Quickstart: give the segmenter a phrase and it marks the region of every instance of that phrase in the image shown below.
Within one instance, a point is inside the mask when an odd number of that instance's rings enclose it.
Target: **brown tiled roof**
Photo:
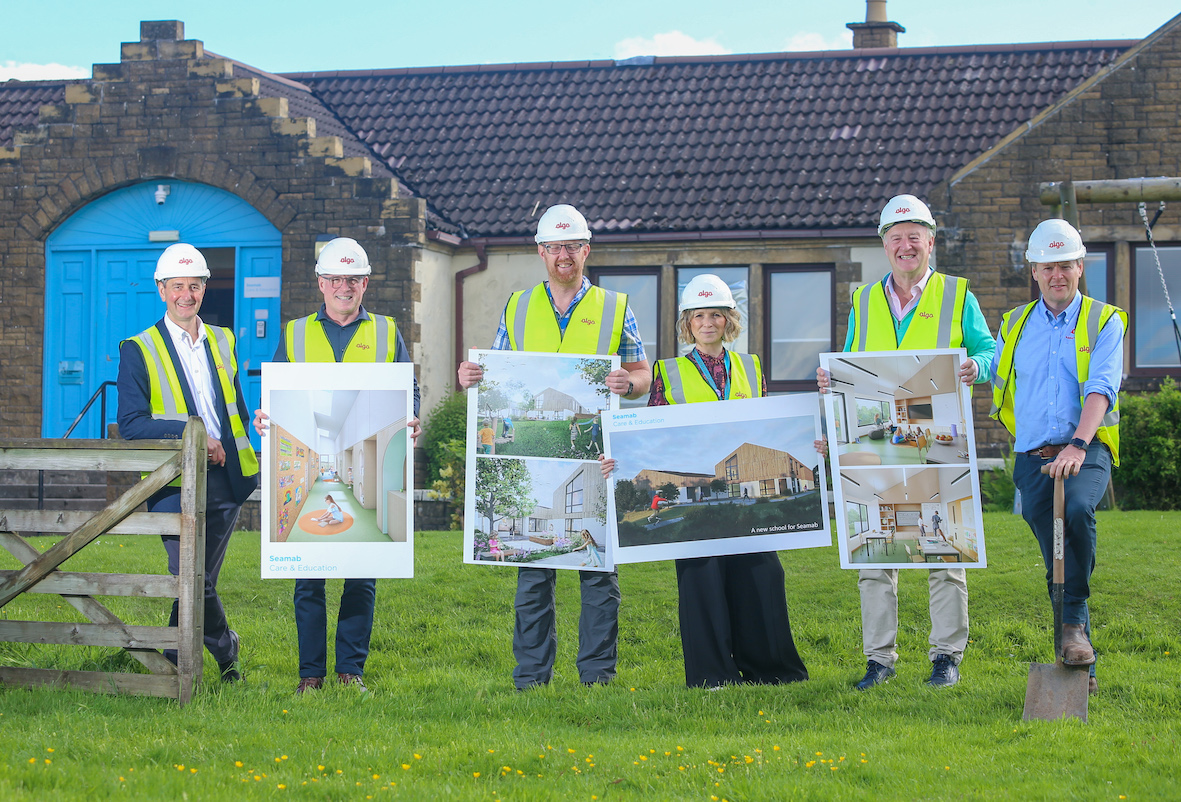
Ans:
[[[651,59],[350,72],[286,74],[307,86],[417,193],[428,199],[439,213],[472,238],[530,235],[541,212],[553,203],[570,202],[585,212],[595,232],[687,236],[703,232],[813,234],[874,228],[881,203],[899,191],[923,193],[1111,61],[1136,42],[1121,41]]]
[[[46,81],[24,82],[11,80],[0,84],[0,147],[9,147],[13,145],[15,128],[19,126],[28,126],[37,124],[40,107],[45,104],[59,104],[63,102],[65,81]]]

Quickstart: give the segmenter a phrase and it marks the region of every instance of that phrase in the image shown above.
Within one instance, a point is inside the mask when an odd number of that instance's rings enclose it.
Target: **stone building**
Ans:
[[[1034,224],[1053,212],[1039,201],[1039,183],[1181,174],[1177,105],[1181,82],[1181,16],[1141,41],[922,48],[895,47],[902,26],[885,20],[883,5],[856,27],[854,50],[274,75],[209,52],[177,22],[141,22],[139,41],[121,44],[119,62],[95,65],[90,80],[0,83],[0,437],[60,436],[102,382],[115,378],[117,342],[160,316],[150,270],[159,251],[177,237],[204,249],[214,269],[206,316],[236,329],[251,404],[258,398],[258,366],[273,353],[282,321],[319,307],[312,271],[317,242],[342,234],[362,241],[375,267],[366,306],[396,316],[417,364],[426,411],[454,387],[454,366],[470,347],[488,347],[508,294],[544,277],[531,236],[539,215],[552,203],[571,202],[587,215],[594,233],[589,268],[594,281],[629,293],[652,360],[678,353],[673,330],[679,288],[699,272],[716,272],[735,288],[747,328],[736,349],[760,353],[772,392],[810,390],[817,354],[843,345],[851,290],[889,269],[875,232],[877,212],[888,197],[904,190],[928,198],[941,227],[936,258],[940,269],[969,277],[994,328],[1004,310],[1033,296],[1018,247]],[[1158,340],[1170,333],[1133,205],[1080,208],[1081,227],[1093,253],[1087,280],[1133,314],[1127,362],[1135,388],[1181,372],[1181,362]],[[1171,206],[1157,224],[1166,277],[1181,279],[1181,222]],[[980,454],[996,453],[1005,440],[983,416],[988,394],[976,390]],[[74,436],[98,436],[104,422],[91,410]]]

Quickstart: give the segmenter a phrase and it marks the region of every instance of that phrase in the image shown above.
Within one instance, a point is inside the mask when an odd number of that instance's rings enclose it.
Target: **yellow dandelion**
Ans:
[[[633,765],[639,766],[639,761],[633,761]]]
[[[567,750],[569,754],[575,754],[576,750],[572,748],[568,748]]]
[[[36,758],[34,757],[35,758],[30,758],[29,761],[30,764],[34,764],[36,762]]]
[[[410,768],[410,764],[406,763],[402,763],[401,766],[403,770],[409,770]]]
[[[773,747],[773,751],[780,751],[780,747],[778,745],[774,745]]]
[[[281,760],[281,758],[279,757],[275,757],[274,760],[274,762],[279,763]]]
[[[837,771],[839,768],[840,767],[833,765],[835,766],[830,766],[830,770],[833,771]]]
[[[44,761],[44,764],[47,765],[51,765],[52,761],[50,759],[46,758]]]
[[[718,766],[717,771],[719,773],[724,773],[725,769],[725,767]]]
[[[286,789],[286,785],[281,783],[277,785],[277,788],[281,790]]]
[[[125,782],[125,778],[123,776],[119,776],[118,780],[120,781],[118,782]]]
[[[288,712],[288,710],[287,709],[283,709],[282,712],[283,714],[287,714]]]
[[[49,753],[52,753],[56,750],[53,748],[48,748],[45,750]]]
[[[678,752],[682,752],[684,751],[684,747],[679,745],[675,748]]]
[[[654,749],[650,749],[650,754],[655,754],[656,752],[656,750]]]
[[[642,761],[647,761],[649,757],[642,755],[638,758]]]
[[[490,754],[496,753],[495,752],[495,750],[493,749],[489,749],[486,751]]]
[[[763,710],[759,710],[758,713],[759,716],[763,716],[764,715],[764,711]]]
[[[845,761],[845,756],[841,756],[839,759],[840,763],[841,762]]]
[[[479,772],[473,772],[473,777],[475,778],[479,778],[481,775],[481,773]]]
[[[175,767],[178,771],[183,771],[185,767],[183,764],[176,764]]]
[[[816,762],[817,761],[809,761],[805,763],[805,768],[810,768],[814,766]]]
[[[375,780],[380,779],[380,775],[378,774],[373,774],[371,778]]]
[[[815,753],[816,757],[817,755],[818,757],[824,755],[822,754],[824,753],[819,751]]]
[[[860,753],[861,757],[865,757],[866,755],[866,753]]]
[[[339,775],[343,773],[343,770],[339,769],[337,769],[335,773]]]
[[[283,760],[288,760],[288,755],[285,754],[281,756],[282,761]]]
[[[256,782],[261,780],[261,778],[259,775],[255,774],[254,776],[253,774],[253,778]]]
[[[950,766],[945,766],[945,770],[950,770]]]
[[[322,771],[325,769],[325,765],[317,765],[317,770]],[[241,766],[240,762],[236,765]]]
[[[190,768],[190,772],[195,774],[198,770],[197,768],[193,767],[194,768]]]
[[[630,687],[630,689],[628,689],[632,692],[635,692],[635,687]]]
[[[670,756],[671,754],[671,752],[669,751],[665,751],[664,754],[666,756]]]
[[[866,763],[869,762],[865,759],[863,758],[859,761],[862,763]]]
[[[240,768],[244,767],[242,761],[235,761],[235,767]]]
[[[417,760],[423,759],[421,755],[417,753],[414,753],[413,757]]]

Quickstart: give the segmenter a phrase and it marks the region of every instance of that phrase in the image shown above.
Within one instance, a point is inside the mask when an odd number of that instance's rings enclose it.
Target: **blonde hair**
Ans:
[[[726,317],[726,324],[722,337],[722,342],[730,342],[738,338],[742,330],[741,318],[737,310],[724,307],[718,307],[719,311]],[[683,343],[693,345],[696,341],[691,331],[690,321],[692,317],[700,309],[687,309],[682,311],[677,323],[677,331],[678,339]]]

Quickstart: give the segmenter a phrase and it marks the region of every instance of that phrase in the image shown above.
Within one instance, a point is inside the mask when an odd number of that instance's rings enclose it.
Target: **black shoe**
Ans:
[[[933,662],[932,672],[926,684],[933,687],[950,687],[956,685],[960,678],[958,669],[950,655],[938,654]]]
[[[218,664],[221,681],[225,683],[233,683],[243,681],[242,675],[240,671],[240,654],[241,648],[239,635],[234,631],[230,629],[229,634],[234,646],[234,658],[228,661],[223,662],[219,661]]]
[[[856,688],[860,690],[867,690],[875,685],[884,683],[894,676],[896,672],[893,668],[882,665],[870,659],[867,663],[867,668],[865,676],[856,684]]]

